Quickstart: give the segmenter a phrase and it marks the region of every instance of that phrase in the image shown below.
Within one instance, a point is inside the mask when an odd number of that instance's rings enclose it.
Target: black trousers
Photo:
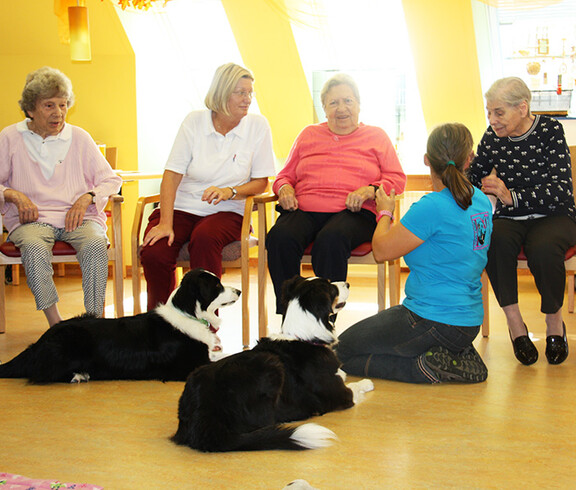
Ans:
[[[566,275],[564,260],[567,249],[576,244],[576,223],[568,216],[553,216],[536,219],[518,220],[499,218],[494,219],[491,243],[488,253],[488,263],[486,269],[496,297],[501,307],[518,303],[517,258],[523,245],[529,268],[541,297],[541,311],[546,314],[556,313],[563,305]]]
[[[376,225],[374,213],[364,209],[356,213],[346,210],[336,213],[325,213],[307,212],[299,210],[288,212],[277,206],[281,214],[267,235],[266,246],[268,253],[268,266],[276,296],[276,312],[280,314],[284,313],[281,301],[281,290],[283,282],[300,273],[300,265],[304,250],[310,243],[314,242],[311,253],[314,275],[333,281],[345,281],[347,276],[348,260],[352,250],[364,242],[371,241]]]

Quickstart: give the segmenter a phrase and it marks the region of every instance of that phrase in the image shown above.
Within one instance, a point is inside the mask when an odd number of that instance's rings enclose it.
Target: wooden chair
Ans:
[[[565,264],[567,279],[568,313],[574,313],[575,295],[574,286],[575,288],[576,261],[576,245],[567,250],[565,257]],[[490,286],[486,272],[484,271],[482,278],[482,289],[484,312],[484,319],[482,327],[482,335],[488,338],[490,331],[489,308],[489,290]],[[522,249],[518,257],[518,269],[528,269],[527,259]]]
[[[116,194],[109,197],[109,204],[111,212],[110,245],[108,249],[108,258],[113,267],[114,303],[116,317],[124,316],[123,297],[123,260],[122,237],[122,226],[121,205],[124,199],[121,195]],[[5,305],[5,270],[7,265],[22,265],[20,251],[12,242],[3,241],[0,245],[0,333],[4,333],[6,328]],[[52,264],[59,264],[76,262],[76,250],[66,242],[56,241],[53,250]],[[2,218],[0,214],[0,229],[2,229]]]
[[[262,245],[258,247],[258,294],[259,338],[265,337],[267,333],[268,321],[267,302],[266,298],[267,292],[267,254],[265,243],[268,227],[267,204],[277,201],[278,197],[274,192],[256,197],[254,201],[258,211],[258,240]],[[385,263],[378,263],[374,260],[371,242],[365,242],[351,252],[351,256],[348,260],[348,264],[364,264],[377,266],[377,291],[378,311],[383,310],[386,306],[386,265],[388,265],[389,279],[389,295],[390,307],[399,304],[400,296],[400,260],[396,259]],[[311,244],[305,249],[301,264],[311,264]],[[396,215],[399,216],[398,207],[398,199]]]
[[[223,268],[241,268],[241,277],[242,327],[242,341],[244,349],[248,348],[250,344],[249,293],[250,276],[249,261],[249,248],[258,245],[258,239],[251,235],[251,217],[254,206],[254,196],[250,196],[246,199],[241,232],[241,239],[224,247],[222,253],[222,262]],[[144,228],[143,223],[148,207],[157,205],[160,201],[160,194],[144,196],[139,198],[136,208],[131,237],[132,274],[134,309],[134,314],[140,313],[142,309],[140,297],[142,272],[141,271],[140,252],[142,236]],[[186,243],[180,251],[177,261],[177,266],[185,269],[189,268],[189,255]]]
[[[568,313],[574,313],[575,292],[576,256],[576,244],[568,249],[565,255],[565,266],[567,277]],[[482,329],[482,333],[484,337],[488,337],[490,332],[489,307],[489,282],[485,271],[483,274],[483,285],[482,289],[484,310],[484,319]],[[576,155],[576,146],[569,146],[572,164],[571,169],[573,186],[576,186],[576,168],[574,155]],[[522,248],[518,258],[518,269],[528,269],[527,260]]]

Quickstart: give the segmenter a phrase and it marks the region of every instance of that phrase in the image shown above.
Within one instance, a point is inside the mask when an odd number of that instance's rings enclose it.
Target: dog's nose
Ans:
[[[241,290],[234,288],[233,287],[233,291],[235,295],[240,296],[241,294]]]
[[[350,288],[350,284],[347,282],[345,282],[345,286],[348,290]]]

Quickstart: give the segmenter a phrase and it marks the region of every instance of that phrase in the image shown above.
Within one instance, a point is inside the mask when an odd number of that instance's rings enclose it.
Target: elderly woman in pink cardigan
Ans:
[[[349,75],[337,74],[326,82],[320,94],[328,122],[307,126],[297,137],[284,168],[278,175],[273,185],[274,192],[279,196],[277,209],[281,214],[267,236],[268,264],[276,295],[277,313],[282,314],[284,309],[281,303],[282,283],[300,272],[300,263],[304,250],[313,241],[312,266],[316,275],[335,281],[345,281],[347,274],[347,261],[352,250],[364,242],[371,241],[376,225],[375,192],[381,185],[388,194],[393,188],[397,195],[404,191],[406,178],[394,148],[385,132],[380,128],[359,123],[360,98],[356,83]]]
[[[27,75],[20,106],[26,116],[25,120],[7,127],[0,134],[0,212],[5,215],[4,224],[9,233],[8,239],[20,249],[28,284],[35,297],[37,309],[42,310],[51,326],[62,320],[57,306],[58,296],[54,283],[51,262],[53,243],[57,240],[66,241],[75,248],[81,269],[86,312],[99,316],[103,315],[108,266],[105,206],[109,196],[120,190],[121,180],[113,171],[88,133],[80,128],[64,123],[67,111],[74,101],[71,82],[62,72],[49,67],[44,67]]]

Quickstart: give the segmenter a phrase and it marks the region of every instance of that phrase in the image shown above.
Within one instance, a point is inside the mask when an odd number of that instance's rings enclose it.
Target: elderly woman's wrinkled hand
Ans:
[[[31,223],[37,221],[39,215],[38,208],[26,195],[13,189],[7,189],[4,194],[6,202],[11,202],[16,205],[19,215],[19,220],[21,224]]]
[[[72,231],[82,224],[85,213],[88,207],[92,202],[91,194],[83,194],[73,205],[66,214],[65,221],[65,230],[68,232]]]
[[[509,190],[501,179],[494,174],[490,174],[482,179],[482,185],[481,190],[486,194],[491,194],[495,196],[504,204],[508,206],[512,206],[513,202],[511,194]]]
[[[370,191],[365,187],[361,188],[349,193],[347,196],[345,203],[347,209],[353,212],[357,212],[361,210],[363,203],[370,198]]]
[[[390,194],[387,194],[383,187],[381,185],[376,192],[375,198],[377,211],[381,211],[386,210],[392,213],[394,212],[396,206],[395,199],[395,190],[391,188]]]
[[[296,197],[294,188],[288,184],[284,184],[280,189],[278,193],[278,203],[284,210],[289,211],[294,211],[298,209],[298,202]]]

